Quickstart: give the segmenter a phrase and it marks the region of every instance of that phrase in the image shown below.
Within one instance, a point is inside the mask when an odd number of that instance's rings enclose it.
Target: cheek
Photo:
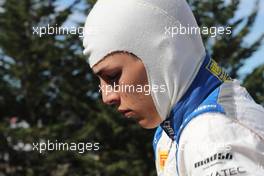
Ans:
[[[155,109],[149,90],[147,76],[145,70],[145,69],[142,63],[137,62],[136,64],[131,64],[131,66],[123,69],[122,76],[120,77],[119,84],[133,86],[135,91],[131,92],[127,91],[123,92],[120,93],[121,101],[121,103],[126,105],[126,106],[136,110],[140,112],[140,113],[145,112],[149,113]]]
[[[151,95],[145,95],[145,93],[143,92],[137,92],[133,93],[121,93],[120,95],[121,99],[121,103],[122,102],[132,109],[133,109],[139,113],[141,113],[141,115],[146,114],[153,113],[155,109],[154,104],[152,100]]]
[[[136,86],[137,85],[143,85],[141,86],[148,84],[147,74],[146,73],[143,63],[139,62],[135,62],[137,63],[131,63],[131,65],[123,69],[123,77],[122,75],[123,82],[127,84]]]

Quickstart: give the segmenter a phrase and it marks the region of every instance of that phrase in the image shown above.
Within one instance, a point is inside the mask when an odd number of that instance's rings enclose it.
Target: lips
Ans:
[[[129,118],[133,115],[134,115],[133,111],[131,110],[118,110],[118,112],[119,112],[126,117]]]

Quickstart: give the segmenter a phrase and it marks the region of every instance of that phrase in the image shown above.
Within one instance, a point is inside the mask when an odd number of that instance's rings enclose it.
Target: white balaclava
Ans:
[[[197,24],[190,8],[185,0],[98,0],[88,16],[86,22],[84,32],[84,54],[88,56],[88,60],[91,67],[93,66],[109,54],[118,51],[124,51],[132,53],[141,59],[145,67],[147,73],[149,85],[165,85],[166,92],[156,91],[152,91],[151,94],[156,108],[163,121],[167,118],[172,108],[185,93],[194,79],[205,57],[205,51],[200,34],[196,31],[188,32],[191,28],[198,28]],[[180,32],[180,27],[186,29]]]

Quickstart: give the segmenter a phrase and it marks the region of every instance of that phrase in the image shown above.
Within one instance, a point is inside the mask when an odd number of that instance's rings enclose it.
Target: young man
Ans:
[[[85,25],[84,46],[84,54],[88,56],[89,63],[93,70],[100,80],[103,102],[107,104],[115,104],[119,112],[123,113],[126,117],[135,119],[143,128],[153,128],[158,126],[153,142],[157,171],[158,175],[178,176],[229,176],[234,175],[253,176],[263,176],[264,154],[264,108],[254,102],[246,90],[228,76],[206,53],[199,33],[193,33],[172,35],[173,30],[182,26],[192,28],[198,27],[192,13],[185,0],[98,0],[88,17]]]

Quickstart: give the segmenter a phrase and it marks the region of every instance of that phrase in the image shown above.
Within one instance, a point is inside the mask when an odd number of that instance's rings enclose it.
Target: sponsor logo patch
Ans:
[[[232,81],[232,78],[219,66],[217,62],[212,59],[211,58],[207,66],[206,67],[208,71],[209,71],[221,81],[224,82],[228,81]]]
[[[171,124],[170,120],[165,120],[161,125],[164,130],[168,135],[171,139],[174,139],[175,134]]]
[[[245,174],[246,173],[248,172],[243,168],[238,166],[238,167],[227,168],[215,171],[212,172],[206,175],[207,176],[233,176],[237,175],[241,176]]]
[[[195,163],[194,164],[194,168],[198,168],[199,167],[204,166],[214,161],[228,160],[232,160],[233,159],[233,155],[232,154],[228,152],[229,153],[217,153],[209,157],[204,159],[204,160],[199,161]]]

